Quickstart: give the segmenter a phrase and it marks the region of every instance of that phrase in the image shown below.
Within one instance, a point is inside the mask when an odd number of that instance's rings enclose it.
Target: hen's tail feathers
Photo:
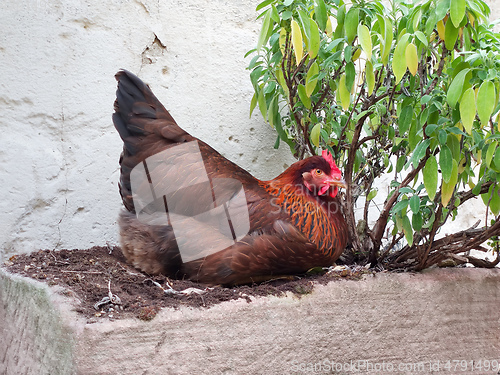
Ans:
[[[115,127],[124,143],[124,147],[119,161],[121,174],[120,178],[119,189],[124,204],[128,211],[134,212],[134,207],[131,188],[130,175],[134,167],[151,156],[173,146],[178,143],[194,140],[194,138],[178,126],[173,118],[156,97],[148,86],[133,74],[125,70],[121,70],[115,76],[118,82],[114,107],[113,122]]]
[[[177,125],[173,118],[156,97],[148,86],[136,76],[127,70],[121,70],[115,75],[118,85],[114,106],[113,123],[124,143],[125,148],[131,156],[141,151],[141,144],[146,143],[151,147],[152,139],[148,142],[141,142],[147,137],[155,136],[156,140],[162,140],[165,146],[171,143],[184,142],[193,138]]]

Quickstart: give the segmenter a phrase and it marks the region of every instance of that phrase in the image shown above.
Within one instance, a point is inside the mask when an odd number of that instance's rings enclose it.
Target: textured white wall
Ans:
[[[249,61],[243,55],[255,45],[260,24],[256,19],[256,1],[188,0],[151,1],[115,0],[17,0],[2,4],[0,15],[0,178],[3,198],[0,202],[0,253],[23,252],[43,248],[83,248],[117,242],[116,218],[121,205],[117,185],[119,176],[118,163],[122,143],[112,124],[111,118],[116,87],[114,74],[122,67],[139,75],[153,90],[182,127],[209,143],[223,154],[260,178],[273,178],[293,161],[286,149],[272,150],[276,135],[257,113],[249,119],[249,103],[253,94],[246,67]]]
[[[250,119],[248,115],[252,89],[245,68],[249,60],[242,56],[255,45],[260,24],[256,19],[255,7],[260,1],[132,0],[17,0],[3,3],[0,18],[0,178],[2,197],[0,204],[0,255],[46,248],[83,248],[117,242],[116,216],[121,206],[117,185],[119,175],[118,160],[122,145],[111,121],[116,84],[113,75],[122,67],[137,73],[152,89],[181,126],[217,149],[226,156],[262,179],[273,178],[293,161],[287,149],[273,150],[275,134],[256,112]],[[498,17],[500,5],[489,0],[489,5],[494,8],[492,20]]]

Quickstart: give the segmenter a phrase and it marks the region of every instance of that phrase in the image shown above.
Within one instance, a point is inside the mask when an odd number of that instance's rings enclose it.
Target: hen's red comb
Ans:
[[[332,175],[341,176],[341,172],[339,168],[336,165],[332,155],[331,154],[328,150],[323,150],[322,152],[322,156],[329,164],[331,168],[331,173]]]

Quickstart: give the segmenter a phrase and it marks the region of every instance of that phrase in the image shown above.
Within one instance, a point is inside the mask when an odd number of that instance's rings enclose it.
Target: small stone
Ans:
[[[342,266],[338,265],[336,266],[331,270],[334,272],[341,272],[345,270],[346,270],[347,267],[346,266]]]

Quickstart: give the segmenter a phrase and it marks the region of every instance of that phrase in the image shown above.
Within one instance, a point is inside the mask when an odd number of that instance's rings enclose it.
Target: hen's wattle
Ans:
[[[162,273],[170,277],[183,278],[210,284],[237,284],[260,281],[276,276],[302,273],[313,267],[333,265],[347,244],[347,229],[337,194],[338,188],[345,186],[339,170],[328,153],[298,161],[275,179],[268,181],[260,181],[204,143],[181,129],[147,86],[137,77],[124,69],[116,74],[118,85],[113,122],[124,143],[124,148],[120,159],[121,173],[119,187],[124,206],[119,218],[121,248],[125,256],[133,265],[150,274]]]

